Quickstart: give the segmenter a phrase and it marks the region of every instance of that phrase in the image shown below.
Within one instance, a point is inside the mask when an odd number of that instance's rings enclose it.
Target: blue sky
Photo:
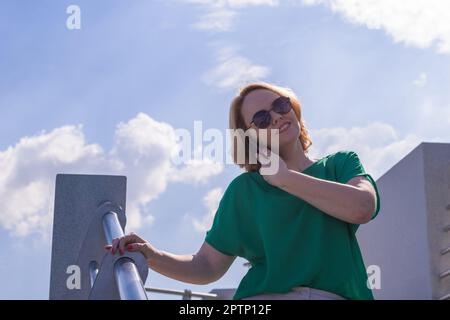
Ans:
[[[58,172],[74,173],[123,174],[128,176],[130,212],[134,229],[160,249],[178,253],[196,252],[203,240],[204,234],[221,194],[231,180],[242,171],[233,165],[191,164],[180,167],[171,167],[168,155],[177,145],[171,137],[175,128],[193,130],[195,120],[202,120],[204,128],[227,129],[229,103],[241,83],[252,80],[264,80],[292,88],[301,99],[305,119],[313,139],[312,154],[317,157],[342,149],[353,149],[359,154],[367,171],[377,178],[422,141],[450,142],[450,17],[445,16],[450,10],[446,1],[381,1],[362,4],[352,0],[300,0],[210,1],[206,0],[134,1],[102,0],[93,1],[5,0],[0,3],[0,120],[0,242],[0,265],[1,299],[21,298],[48,299],[54,178]],[[239,259],[223,279],[208,286],[191,286],[161,276],[151,271],[146,285],[202,291],[224,287],[235,287],[246,270]],[[81,30],[66,29],[66,9],[72,3],[81,8]]]

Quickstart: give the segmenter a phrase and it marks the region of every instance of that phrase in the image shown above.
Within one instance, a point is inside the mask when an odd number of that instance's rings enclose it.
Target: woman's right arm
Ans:
[[[105,247],[114,254],[118,252],[122,255],[126,250],[132,252],[141,252],[146,259],[149,267],[153,270],[159,273],[176,280],[188,283],[201,285],[213,282],[221,278],[229,268],[236,257],[226,255],[216,250],[205,241],[199,250],[196,254],[184,255],[180,255],[158,250],[149,243],[134,233],[132,233],[121,238],[114,239],[112,245]]]

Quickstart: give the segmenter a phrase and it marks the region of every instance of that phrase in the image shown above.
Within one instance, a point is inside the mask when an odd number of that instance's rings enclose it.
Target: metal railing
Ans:
[[[447,294],[439,298],[439,300],[450,300],[450,294]]]
[[[128,257],[124,257],[117,260],[114,265],[114,277],[116,282],[120,297],[123,300],[147,300],[147,295],[135,264],[133,260]],[[123,237],[124,234],[119,222],[116,212],[108,211],[103,217],[103,230],[108,244],[112,244],[113,239]]]
[[[220,299],[218,295],[216,294],[211,293],[191,292],[193,291],[187,289],[183,290],[179,290],[167,289],[151,287],[147,287],[144,289],[148,292],[166,294],[182,296],[183,301],[184,300],[190,300],[194,297],[195,298],[199,298],[209,300],[218,300]]]

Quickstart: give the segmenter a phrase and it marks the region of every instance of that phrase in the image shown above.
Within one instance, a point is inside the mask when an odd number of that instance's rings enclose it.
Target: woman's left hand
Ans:
[[[289,170],[284,160],[277,154],[266,149],[262,149],[258,155],[258,159],[261,164],[261,168],[259,171],[262,177],[270,184],[279,188],[282,188],[285,184],[286,179],[289,173]],[[273,170],[267,170],[272,174],[264,174],[265,168],[268,168],[278,161],[278,169],[274,173]]]

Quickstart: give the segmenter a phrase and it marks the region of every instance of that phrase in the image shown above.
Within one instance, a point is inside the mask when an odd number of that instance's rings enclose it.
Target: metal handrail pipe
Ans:
[[[146,300],[148,299],[141,279],[135,264],[133,260],[128,257],[124,257],[117,260],[114,265],[114,275],[121,300]],[[112,211],[108,211],[103,217],[103,227],[105,238],[108,244],[112,244],[113,239],[123,237],[124,235],[123,231],[116,213]]]

